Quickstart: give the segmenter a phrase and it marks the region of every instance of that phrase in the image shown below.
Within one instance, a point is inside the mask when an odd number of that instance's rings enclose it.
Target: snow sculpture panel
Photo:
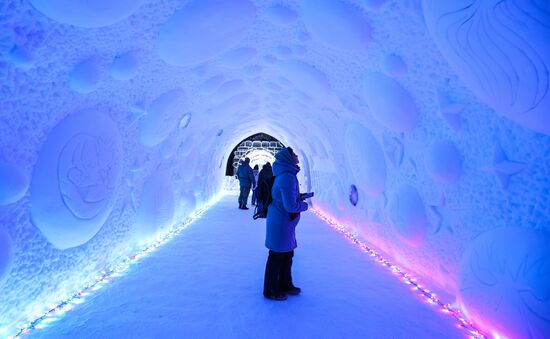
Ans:
[[[483,233],[472,241],[462,258],[459,280],[459,300],[464,310],[486,328],[492,328],[500,337],[521,338],[546,338],[550,332],[550,262],[550,237],[531,229],[515,227],[501,227]]]
[[[52,19],[64,24],[68,24],[83,27],[100,27],[113,24],[127,17],[140,7],[144,0],[119,0],[115,1],[107,0],[96,0],[92,1],[84,0],[31,0],[32,5],[39,11]]]
[[[371,28],[360,9],[344,2],[337,0],[306,0],[301,5],[302,18],[306,26],[313,36],[329,46],[335,48],[348,51],[364,51],[368,46],[371,41]]]
[[[423,1],[424,16],[428,27],[442,53],[456,72],[475,94],[501,114],[523,126],[545,134],[550,134],[550,60],[550,47],[547,40],[550,35],[549,19],[550,1],[537,1],[459,0],[443,0],[441,1]]]
[[[178,66],[185,66],[195,64],[212,58],[226,51],[240,41],[245,35],[255,19],[256,13],[254,5],[248,0],[225,1],[221,0],[195,0],[188,4],[178,11],[161,27],[157,49],[159,55],[166,63]]]
[[[409,185],[404,185],[395,192],[389,204],[389,215],[394,229],[398,237],[405,243],[415,248],[422,247],[425,243],[427,235],[428,223],[424,203],[417,190],[413,187]]]
[[[149,107],[146,115],[140,120],[140,141],[144,146],[151,147],[159,144],[167,138],[173,129],[177,126],[179,121],[181,126],[180,118],[184,111],[185,107],[185,94],[183,90],[179,89],[174,89],[162,94],[153,101]]]
[[[0,205],[5,205],[13,203],[21,199],[25,194],[28,188],[29,180],[20,167],[9,163],[0,163]]]
[[[115,197],[115,190],[120,177],[122,148],[118,131],[112,120],[103,113],[93,110],[85,110],[71,115],[59,123],[51,132],[43,146],[33,172],[31,187],[31,213],[33,222],[53,246],[63,249],[82,245],[92,238],[100,229],[111,211]]]
[[[364,75],[362,86],[361,97],[370,110],[376,120],[389,129],[396,132],[406,132],[412,130],[416,125],[419,119],[416,106],[409,92],[402,87],[397,81],[378,72],[370,72]]]
[[[383,151],[380,145],[374,136],[368,129],[357,123],[349,123],[345,133],[345,150],[347,157],[348,167],[353,174],[357,185],[371,196],[376,197],[385,191],[386,177],[386,165]]]
[[[154,239],[158,232],[172,225],[175,207],[173,187],[171,177],[167,171],[158,171],[152,173],[146,181],[142,192],[138,214],[134,227],[134,235],[137,242],[142,243],[146,243]]]

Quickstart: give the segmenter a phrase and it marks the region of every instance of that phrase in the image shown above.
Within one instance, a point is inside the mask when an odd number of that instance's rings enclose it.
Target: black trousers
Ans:
[[[248,197],[250,192],[251,186],[249,185],[242,185],[241,183],[240,187],[239,204],[241,206],[245,206],[247,205]]]
[[[294,251],[286,252],[277,252],[270,250],[266,265],[264,281],[264,289],[263,293],[265,297],[282,293],[294,287],[292,280],[291,270],[292,264],[292,259],[294,255]]]

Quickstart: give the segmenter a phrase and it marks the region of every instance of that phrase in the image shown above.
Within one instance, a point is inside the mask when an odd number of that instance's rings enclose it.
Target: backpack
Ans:
[[[268,207],[271,203],[273,199],[271,195],[272,189],[275,179],[274,175],[273,177],[267,179],[262,181],[258,186],[257,191],[257,199],[256,206],[254,211],[253,218],[255,220],[259,218],[267,218]]]

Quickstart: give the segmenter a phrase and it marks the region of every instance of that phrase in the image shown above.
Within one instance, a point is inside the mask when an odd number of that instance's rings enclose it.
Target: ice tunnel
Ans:
[[[301,159],[300,185],[303,191],[316,191],[309,207],[353,240],[347,247],[364,244],[429,287],[447,296],[446,301],[464,322],[481,330],[472,337],[517,338],[549,338],[550,330],[550,2],[546,0],[98,0],[2,0],[0,8],[0,338],[30,335],[89,284],[168,234],[223,193],[229,157],[242,140],[262,132],[297,150]],[[348,270],[346,278],[360,277],[366,271],[331,262]],[[206,244],[228,242],[213,233]],[[249,298],[261,298],[260,287]],[[369,337],[369,333],[353,332],[359,337]],[[256,155],[264,162],[268,153]],[[400,314],[386,314],[392,320]]]

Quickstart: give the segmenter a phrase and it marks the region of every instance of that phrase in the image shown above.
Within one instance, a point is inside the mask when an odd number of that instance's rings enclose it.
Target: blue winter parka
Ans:
[[[295,234],[295,229],[300,219],[299,214],[293,221],[288,213],[299,213],[307,210],[308,204],[300,200],[299,184],[296,176],[300,169],[293,163],[291,154],[286,148],[282,148],[275,156],[276,160],[273,165],[273,174],[276,177],[272,188],[272,202],[268,208],[266,224],[266,239],[265,244],[268,249],[277,252],[288,252],[294,250],[297,246]]]
[[[237,172],[237,176],[239,180],[240,184],[240,186],[246,187],[247,186],[254,186],[256,183],[253,171],[249,164],[245,162],[243,162],[238,168]]]

